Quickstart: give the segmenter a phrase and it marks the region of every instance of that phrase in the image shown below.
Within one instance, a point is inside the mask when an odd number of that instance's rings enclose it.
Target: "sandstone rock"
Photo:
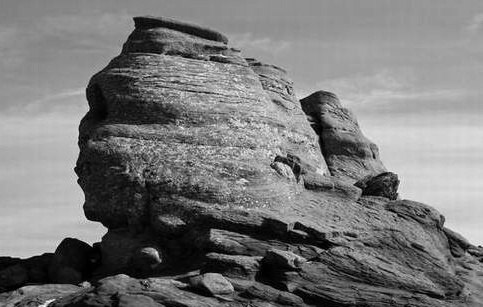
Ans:
[[[282,270],[298,270],[305,261],[306,263],[306,259],[293,253],[289,251],[285,251],[274,249],[270,249],[267,253],[263,259],[264,263]]]
[[[292,184],[274,171],[270,166],[276,156],[296,156],[316,172],[325,173],[325,163],[305,116],[300,108],[289,109],[272,102],[259,77],[249,66],[203,60],[170,54],[139,53],[125,47],[123,52],[103,70],[92,78],[87,90],[90,110],[81,122],[79,139],[80,153],[76,169],[80,184],[86,195],[84,210],[89,219],[99,221],[110,228],[130,227],[135,230],[150,220],[157,222],[154,216],[178,215],[177,198],[184,198],[212,209],[214,203],[228,210],[244,210],[248,208],[279,212],[289,205],[286,201],[297,194]],[[142,36],[133,40],[147,43],[151,38]],[[174,31],[160,27],[150,27],[151,31]]]
[[[131,278],[125,275],[117,275],[99,280],[91,289],[83,290],[76,293],[59,299],[53,302],[49,307],[85,306],[98,307],[117,307],[122,298],[123,303],[128,303],[132,306],[141,306],[145,303],[155,306],[174,306],[201,307],[222,306],[217,299],[196,294],[179,288],[178,284],[172,280],[159,278],[139,279]]]
[[[353,115],[340,105],[334,94],[317,92],[298,103],[294,97],[293,84],[283,69],[251,59],[244,59],[237,50],[228,46],[226,37],[216,31],[164,18],[135,17],[136,28],[124,45],[122,53],[100,72],[93,76],[87,88],[89,111],[81,122],[79,140],[80,153],[76,168],[85,197],[84,212],[89,219],[101,222],[109,229],[101,241],[92,247],[72,239],[62,242],[55,254],[28,259],[0,258],[0,276],[16,287],[35,280],[40,283],[46,278],[44,268],[50,266],[57,280],[75,282],[91,276],[90,283],[53,295],[40,291],[18,305],[48,303],[52,306],[222,306],[231,307],[254,306],[406,306],[419,307],[480,306],[483,301],[483,267],[480,250],[443,227],[445,218],[431,206],[408,200],[396,200],[397,178],[386,171],[379,159],[377,147],[363,136]],[[0,303],[8,301],[8,296],[0,295]]]
[[[1,270],[10,266],[12,266],[21,262],[21,260],[20,258],[4,256],[2,257],[0,257],[0,270]]]
[[[194,288],[205,293],[208,293],[215,296],[218,295],[223,295],[232,294],[234,291],[234,289],[230,282],[219,273],[207,273],[200,275],[190,278],[190,285]]]
[[[397,175],[391,172],[386,172],[373,176],[369,176],[357,181],[354,185],[362,189],[362,195],[380,196],[385,197],[391,200],[396,200],[398,196],[397,190],[399,185],[399,181]]]
[[[21,286],[25,284],[28,280],[28,272],[26,268],[21,264],[15,264],[4,269],[0,271],[0,287],[6,290]]]
[[[468,253],[474,256],[479,258],[483,258],[483,247],[470,246],[468,249]]]
[[[60,243],[55,252],[48,270],[50,280],[55,283],[67,283],[76,284],[81,282],[89,276],[90,262],[89,258],[93,248],[88,244],[77,239],[71,238],[66,238]]]
[[[293,86],[292,80],[288,78],[287,72],[283,69],[274,65],[266,64],[252,58],[247,58],[246,60],[254,72],[259,76],[263,89],[266,91],[273,102],[285,108],[290,109],[299,108],[299,104],[295,96]]]
[[[118,229],[111,229],[104,235],[100,244],[102,266],[97,273],[98,275],[115,274],[121,272],[128,272],[137,276],[149,276],[163,261],[163,253],[150,236],[144,233],[134,233],[123,227]]]
[[[216,31],[202,27],[197,25],[179,21],[165,17],[142,16],[143,17],[134,17],[133,20],[134,20],[136,29],[144,29],[163,28],[170,29],[195,36],[203,38],[209,40],[220,42],[226,44],[228,43],[228,38],[222,34]]]
[[[150,297],[142,295],[136,295],[138,294],[133,295],[127,294],[118,294],[117,296],[119,307],[136,307],[140,306],[147,307],[161,307],[165,305],[163,305],[158,303],[153,299]]]
[[[261,300],[272,301],[279,304],[286,306],[307,306],[301,298],[291,293],[286,292],[278,290],[272,287],[259,283],[255,283],[253,286],[249,287],[246,291],[242,293],[242,296],[247,297],[252,299],[257,298]]]
[[[210,253],[206,255],[207,259],[205,264],[202,269],[202,273],[205,272],[210,272],[219,273],[226,277],[233,278],[241,278],[250,280],[254,279],[259,270],[260,266],[261,257],[246,256],[240,255],[227,255],[215,253]]]
[[[144,276],[148,275],[153,272],[154,272],[159,268],[163,261],[162,259],[162,255],[159,249],[155,247],[143,247],[134,252],[134,253],[131,257],[130,262],[130,266],[135,273],[139,276]]]
[[[20,307],[43,306],[47,306],[46,303],[50,303],[61,297],[74,293],[80,290],[78,286],[70,285],[47,284],[45,285],[37,285],[25,286],[10,292],[0,294],[0,301],[2,306],[9,307]]]
[[[451,252],[454,257],[461,257],[465,255],[466,251],[470,248],[471,244],[461,235],[460,234],[445,227],[443,229],[445,234],[448,239],[449,244]]]
[[[480,264],[473,256],[456,258],[451,256],[448,239],[443,230],[444,217],[430,206],[406,200],[394,200],[397,180],[386,171],[379,158],[377,147],[363,135],[353,115],[341,106],[334,94],[317,92],[298,103],[294,97],[293,84],[283,69],[251,59],[245,59],[217,32],[175,21],[151,18],[136,18],[136,28],[124,45],[122,53],[91,79],[87,89],[89,111],[80,124],[79,144],[80,152],[76,169],[85,197],[84,212],[89,219],[103,223],[109,229],[100,244],[101,266],[95,276],[121,272],[135,275],[137,270],[157,278],[139,279],[119,275],[103,279],[75,295],[55,301],[54,306],[82,305],[117,306],[122,299],[127,305],[141,302],[171,306],[383,306],[456,306],[479,301],[483,288],[469,272],[479,272]],[[207,297],[191,291],[187,284],[194,272],[204,274],[192,279],[192,285],[202,285],[203,276],[217,276],[214,281],[226,280],[219,272],[235,280],[236,288],[220,282],[231,294],[227,297]],[[376,176],[359,189],[353,184],[368,176]],[[138,258],[143,269],[135,269]],[[265,258],[258,268],[259,257]]]
[[[331,174],[334,176],[354,182],[359,180],[369,175],[376,175],[386,170],[379,158],[379,152],[377,146],[369,140],[363,135],[353,114],[347,109],[342,107],[338,99],[335,94],[323,91],[318,91],[305,98],[300,101],[303,109],[311,121],[312,127],[319,136],[320,147],[325,158]]]
[[[45,283],[49,281],[48,271],[49,267],[53,260],[54,254],[50,253],[45,253],[38,256],[34,256],[24,260],[23,262],[28,271],[28,279],[29,283]]]

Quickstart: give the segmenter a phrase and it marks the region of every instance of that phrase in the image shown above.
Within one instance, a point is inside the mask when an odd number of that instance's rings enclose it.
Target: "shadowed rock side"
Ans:
[[[90,280],[80,289],[37,289],[46,298],[56,299],[50,306],[418,306],[472,306],[481,302],[483,286],[481,282],[483,249],[468,244],[457,235],[444,228],[444,217],[431,207],[417,202],[396,199],[398,180],[395,174],[386,172],[377,155],[377,147],[362,135],[354,118],[331,94],[318,92],[302,100],[302,108],[294,96],[293,83],[283,69],[251,59],[245,59],[215,31],[167,19],[135,17],[136,28],[124,45],[122,53],[91,79],[87,89],[87,97],[90,109],[80,124],[79,143],[80,153],[76,169],[85,197],[84,211],[88,219],[103,223],[109,229],[102,241],[91,248],[71,240],[60,245],[45,270],[53,276],[73,283],[62,273],[75,270],[74,278]],[[22,260],[7,258],[5,270],[14,270],[23,280],[7,290],[23,285],[27,279]],[[3,296],[12,301],[22,300],[17,291]],[[66,250],[66,246],[75,246],[79,260]],[[59,295],[61,290],[72,294]]]
[[[354,182],[370,175],[378,175],[386,170],[379,158],[379,152],[377,146],[364,136],[361,131],[354,115],[347,109],[342,107],[336,95],[332,93],[323,91],[318,91],[305,98],[300,101],[304,111],[308,116],[311,123],[312,127],[319,136],[320,147],[325,158],[331,174],[334,176]]]

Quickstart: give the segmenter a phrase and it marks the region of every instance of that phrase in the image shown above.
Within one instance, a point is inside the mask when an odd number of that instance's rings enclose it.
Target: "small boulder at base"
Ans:
[[[209,294],[214,296],[219,295],[226,295],[234,293],[234,288],[232,284],[222,275],[218,273],[204,273],[206,274],[199,275],[191,278],[189,282],[192,287],[197,290],[201,292]]]
[[[373,176],[368,176],[358,181],[354,185],[362,190],[362,195],[371,196],[378,196],[385,197],[391,200],[396,200],[398,196],[397,190],[400,182],[397,175],[391,172],[386,172]]]

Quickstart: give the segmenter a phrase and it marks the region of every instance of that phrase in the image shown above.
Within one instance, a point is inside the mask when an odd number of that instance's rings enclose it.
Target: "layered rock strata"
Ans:
[[[101,242],[91,249],[78,242],[71,242],[79,251],[79,259],[74,259],[60,246],[50,262],[80,272],[80,277],[92,281],[79,290],[66,289],[71,295],[56,295],[50,306],[443,306],[471,306],[481,302],[483,285],[477,281],[483,272],[482,249],[469,245],[457,235],[444,228],[444,217],[432,207],[413,201],[397,199],[398,176],[387,172],[379,158],[377,147],[363,135],[353,115],[331,93],[319,91],[298,102],[294,95],[293,83],[282,68],[241,57],[238,50],[229,46],[225,36],[215,31],[165,18],[135,17],[135,28],[117,57],[91,79],[87,89],[89,108],[79,127],[80,152],[76,169],[85,197],[84,211],[88,219],[102,223],[109,229]],[[11,299],[19,301],[18,293],[11,293]],[[85,258],[93,259],[94,265],[86,265]]]

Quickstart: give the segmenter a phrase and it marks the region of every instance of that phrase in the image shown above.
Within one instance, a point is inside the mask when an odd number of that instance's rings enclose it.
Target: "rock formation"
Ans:
[[[299,101],[295,97],[292,82],[283,69],[242,57],[240,51],[228,46],[228,38],[215,31],[165,18],[135,17],[135,28],[118,56],[91,79],[86,91],[89,108],[79,127],[79,156],[75,170],[85,195],[84,211],[88,219],[100,222],[109,229],[101,242],[92,247],[71,239],[62,243],[44,267],[47,275],[42,282],[76,283],[88,279],[81,287],[35,289],[43,299],[51,301],[50,306],[438,306],[477,306],[482,300],[483,251],[444,227],[444,217],[430,206],[413,201],[397,199],[398,177],[386,170],[379,158],[378,148],[363,135],[353,115],[342,106],[334,94],[319,91]],[[28,282],[25,260],[5,259],[0,276],[2,283],[6,270],[15,271],[18,277],[4,290],[14,289]],[[0,297],[11,304],[32,299],[23,296],[17,290]]]
[[[336,95],[332,93],[323,91],[318,91],[301,100],[301,105],[304,111],[308,116],[312,126],[319,137],[321,150],[327,162],[331,175],[350,180],[359,180],[367,176],[376,175],[385,171],[385,168],[379,158],[379,154],[378,147],[363,135],[353,114],[347,109],[342,107]]]

